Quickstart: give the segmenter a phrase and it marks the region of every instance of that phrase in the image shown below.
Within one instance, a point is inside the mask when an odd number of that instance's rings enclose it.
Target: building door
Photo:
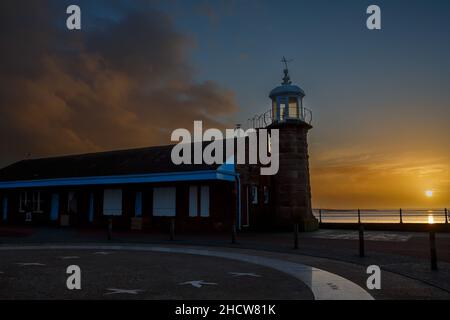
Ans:
[[[61,224],[65,226],[74,225],[76,225],[78,221],[78,200],[77,193],[74,191],[69,191],[68,193],[67,208],[67,215],[64,215],[61,220]]]
[[[58,220],[59,212],[59,194],[55,193],[53,195],[52,193],[51,203],[51,207],[50,220],[52,221],[56,221]]]

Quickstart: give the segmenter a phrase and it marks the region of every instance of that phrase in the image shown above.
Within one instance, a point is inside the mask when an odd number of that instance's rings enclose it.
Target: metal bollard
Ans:
[[[111,218],[109,219],[108,220],[107,233],[107,237],[109,241],[112,240],[112,220]]]
[[[401,207],[399,212],[400,214],[400,224],[403,224],[403,213]]]
[[[358,214],[358,224],[361,224],[361,213],[359,208],[357,212]]]
[[[237,233],[236,229],[236,225],[234,223],[232,226],[232,239],[231,243],[234,244],[236,244],[236,233]]]
[[[319,209],[319,223],[322,223],[322,209]]]
[[[448,224],[448,210],[446,207],[444,211],[445,211],[445,224]]]
[[[299,247],[299,239],[298,234],[299,230],[299,226],[298,224],[294,224],[294,249],[298,249]]]
[[[175,239],[175,219],[171,219],[170,222],[170,241],[174,241]]]
[[[430,244],[430,256],[431,270],[435,271],[438,270],[437,261],[436,243],[435,236],[435,232],[434,230],[430,230],[429,234]]]
[[[359,255],[360,257],[364,257],[365,256],[364,239],[364,226],[361,224],[360,223],[359,230]]]

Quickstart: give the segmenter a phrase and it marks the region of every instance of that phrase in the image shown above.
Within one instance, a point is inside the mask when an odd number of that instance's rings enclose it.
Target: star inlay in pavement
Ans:
[[[260,277],[262,276],[254,273],[247,273],[233,272],[229,272],[229,274],[230,274],[234,277],[241,277],[245,276],[252,277]]]
[[[196,280],[192,281],[188,281],[183,283],[178,284],[181,285],[191,285],[196,288],[200,288],[205,285],[217,285],[217,283],[214,283],[206,282],[202,280]]]
[[[120,294],[129,294],[136,295],[144,291],[140,289],[123,289],[111,288],[106,289],[112,292],[105,293],[105,295]]]

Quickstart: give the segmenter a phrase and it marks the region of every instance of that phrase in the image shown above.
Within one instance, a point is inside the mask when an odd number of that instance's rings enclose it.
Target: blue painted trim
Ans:
[[[90,192],[89,205],[89,222],[91,222],[92,223],[94,219],[94,196],[93,192]]]
[[[70,178],[45,179],[39,180],[12,181],[0,182],[0,189],[22,188],[37,187],[69,186],[88,185],[128,184],[137,183],[168,182],[191,181],[216,180],[234,181],[236,173],[223,170],[207,170],[203,171],[182,172],[172,173],[165,173],[147,174],[133,175],[111,176],[84,177]]]
[[[142,217],[142,192],[138,192],[136,193],[135,204],[135,217]]]
[[[3,221],[6,221],[8,217],[8,200],[7,196],[4,196],[3,201]]]
[[[55,193],[56,194],[52,194],[51,210],[51,214],[50,216],[52,221],[54,221],[58,220],[59,208],[59,194]]]
[[[225,163],[218,167],[217,171],[224,172],[228,172],[233,173],[237,172],[235,170],[234,156],[232,156],[228,158]]]
[[[217,172],[217,180],[221,180],[233,182],[235,181],[235,176],[238,175],[230,172],[223,171],[219,171],[221,172]]]

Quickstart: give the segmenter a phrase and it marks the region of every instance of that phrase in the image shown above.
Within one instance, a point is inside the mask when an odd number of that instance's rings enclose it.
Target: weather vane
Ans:
[[[285,70],[288,70],[288,63],[293,61],[292,59],[288,60],[285,58],[285,57],[284,55],[281,61],[283,64],[284,62]]]
[[[284,63],[285,68],[284,71],[283,83],[281,84],[291,84],[288,68],[288,62],[290,62],[293,60],[287,60],[284,55],[281,61],[283,63]]]

